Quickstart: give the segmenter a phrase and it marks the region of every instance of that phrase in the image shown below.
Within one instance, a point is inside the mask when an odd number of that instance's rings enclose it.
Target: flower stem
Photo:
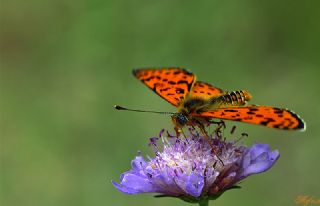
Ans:
[[[208,206],[209,204],[208,205],[209,200],[208,199],[204,199],[200,201],[199,202],[199,206]]]

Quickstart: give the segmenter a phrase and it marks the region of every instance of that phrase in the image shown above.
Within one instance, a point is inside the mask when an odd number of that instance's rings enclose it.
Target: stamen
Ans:
[[[243,133],[242,132],[241,137],[234,141],[234,144],[236,144],[241,140],[246,137],[248,137],[248,134],[247,133]]]
[[[230,134],[233,134],[235,132],[236,126],[233,126],[230,132]]]

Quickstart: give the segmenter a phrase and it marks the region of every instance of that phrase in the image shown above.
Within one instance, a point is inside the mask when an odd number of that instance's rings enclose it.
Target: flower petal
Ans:
[[[199,197],[201,194],[202,190],[204,186],[204,177],[205,176],[193,173],[189,175],[186,180],[186,185],[185,189],[186,193],[190,195],[195,197]]]
[[[120,191],[124,193],[130,194],[134,194],[150,192],[156,192],[156,191],[155,187],[151,184],[148,178],[144,178],[135,174],[130,173],[128,172],[121,176],[121,180],[120,184],[115,182],[112,182],[115,187]]]
[[[128,194],[135,194],[140,193],[135,190],[131,188],[127,188],[127,187],[116,182],[112,181],[113,186],[115,187],[121,192]]]
[[[251,159],[255,159],[260,155],[265,152],[269,152],[270,150],[270,149],[269,145],[265,144],[254,144],[250,149],[250,153]]]
[[[142,156],[136,156],[134,160],[131,161],[131,165],[132,169],[136,171],[143,170],[147,165],[147,164]]]
[[[279,153],[277,150],[273,151],[271,151],[268,145],[260,144],[254,144],[248,151],[243,158],[242,166],[243,170],[241,174],[241,179],[242,179],[252,174],[255,174],[263,172],[267,170],[272,167],[279,157]]]

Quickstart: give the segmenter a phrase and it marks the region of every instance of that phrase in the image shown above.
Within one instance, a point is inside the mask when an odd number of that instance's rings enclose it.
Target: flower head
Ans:
[[[228,141],[220,137],[220,131],[217,131],[209,137],[214,149],[214,153],[203,135],[190,128],[187,138],[173,136],[168,133],[167,137],[163,137],[163,130],[158,137],[151,138],[149,144],[153,147],[155,154],[155,158],[146,159],[139,154],[131,163],[132,169],[122,174],[120,178],[120,183],[113,182],[113,185],[120,191],[127,194],[150,193],[159,193],[163,196],[169,196],[178,197],[187,201],[196,202],[202,199],[215,199],[226,190],[238,187],[237,183],[250,175],[263,172],[271,168],[279,157],[279,151],[271,151],[268,145],[264,144],[255,144],[250,147],[238,145],[236,141]]]

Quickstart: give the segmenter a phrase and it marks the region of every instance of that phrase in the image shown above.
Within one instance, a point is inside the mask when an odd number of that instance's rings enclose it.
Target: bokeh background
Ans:
[[[152,155],[151,149],[147,146],[148,138],[157,135],[160,129],[172,127],[168,116],[114,111],[113,105],[118,104],[134,108],[175,111],[173,107],[153,93],[130,75],[133,68],[151,66],[183,66],[194,72],[200,80],[209,82],[226,90],[247,89],[255,96],[251,103],[291,108],[302,116],[307,123],[307,131],[302,133],[275,130],[251,125],[239,124],[235,136],[246,131],[250,136],[244,143],[262,142],[280,150],[281,157],[275,166],[266,173],[254,176],[243,182],[241,191],[229,191],[211,205],[296,205],[294,201],[297,195],[308,195],[320,199],[319,173],[320,115],[320,89],[319,85],[320,71],[320,23],[319,1],[294,1],[286,0],[254,1],[250,0],[234,1],[137,0],[133,1],[99,0],[86,1],[64,0],[29,0],[1,0],[1,66],[1,116],[0,123],[1,145],[1,176],[0,204],[6,206],[67,205],[71,206],[94,205],[188,205],[180,200],[167,198],[155,199],[150,194],[130,196],[118,192],[111,184],[111,180],[119,181],[119,175],[130,168],[130,161],[139,150],[146,154]],[[229,128],[236,123],[228,122]]]

